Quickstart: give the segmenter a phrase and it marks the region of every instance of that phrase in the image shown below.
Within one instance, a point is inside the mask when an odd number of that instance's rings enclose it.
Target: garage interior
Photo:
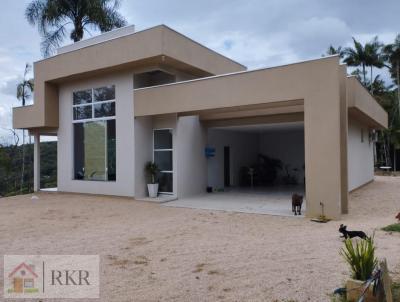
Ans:
[[[207,166],[208,193],[201,196],[192,197],[176,200],[166,205],[251,213],[256,213],[289,216],[293,216],[291,208],[291,197],[293,193],[304,195],[305,189],[304,138],[304,122],[291,122],[213,127],[207,127],[207,144],[206,148]],[[302,214],[305,214],[305,198],[302,209]]]

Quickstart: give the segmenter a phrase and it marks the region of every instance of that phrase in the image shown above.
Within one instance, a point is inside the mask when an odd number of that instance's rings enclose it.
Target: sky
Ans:
[[[245,65],[250,69],[286,64],[320,57],[331,44],[335,46],[351,46],[352,36],[364,43],[377,35],[382,42],[391,43],[400,31],[398,13],[400,9],[400,2],[396,0],[214,0],[189,1],[177,0],[149,0],[145,1],[133,0],[122,0],[120,12],[130,24],[135,24],[136,30],[140,30],[160,24],[165,24],[212,49]],[[36,28],[29,25],[24,16],[24,12],[29,0],[3,0],[0,16],[0,143],[9,142],[12,117],[12,107],[20,105],[15,96],[16,84],[21,80],[25,65],[41,59],[40,46],[41,38]],[[72,43],[66,38],[64,44]],[[91,31],[92,36],[99,33]],[[382,72],[385,79],[390,79]]]

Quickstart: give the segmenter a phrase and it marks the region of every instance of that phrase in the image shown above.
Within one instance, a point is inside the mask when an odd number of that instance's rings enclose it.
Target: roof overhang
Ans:
[[[14,108],[13,124],[14,128],[23,128],[27,129],[38,128],[58,128],[58,84],[71,80],[83,78],[130,69],[140,68],[151,65],[165,65],[200,77],[246,70],[244,66],[223,56],[188,38],[164,25],[160,25],[152,28],[108,40],[95,44],[65,52],[34,63],[34,75],[35,85],[34,98],[35,104],[30,108]]]
[[[200,119],[204,121],[254,117],[287,114],[298,114],[304,112],[304,100],[323,89],[324,79],[328,73],[336,72],[338,78],[343,85],[336,86],[337,97],[342,99],[347,106],[350,115],[372,128],[377,129],[386,128],[388,119],[387,113],[355,77],[347,77],[345,67],[339,64],[338,57],[329,57],[289,65],[204,78],[177,83],[139,89],[135,90],[134,116],[143,116],[176,113],[182,116],[187,115],[199,115]],[[330,112],[320,112],[321,117]]]
[[[388,126],[388,114],[380,105],[376,100],[359,81],[355,76],[351,76],[346,78],[346,88],[347,100],[349,111],[349,116],[357,119],[375,129],[386,129]]]

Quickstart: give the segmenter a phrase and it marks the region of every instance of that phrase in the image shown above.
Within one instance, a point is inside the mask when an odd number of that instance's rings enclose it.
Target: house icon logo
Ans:
[[[9,299],[54,299],[61,298],[82,299],[91,298],[98,299],[100,286],[99,274],[100,261],[98,255],[4,255],[3,284],[3,290],[4,298]]]
[[[21,294],[38,293],[39,291],[37,286],[38,276],[35,272],[35,266],[31,264],[27,264],[24,262],[22,262],[11,271],[8,276],[9,280],[10,280],[11,288],[8,288],[8,293]]]

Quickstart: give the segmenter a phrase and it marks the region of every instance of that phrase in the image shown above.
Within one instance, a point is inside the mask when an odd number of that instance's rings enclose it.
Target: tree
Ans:
[[[394,97],[392,103],[394,104],[389,112],[389,134],[388,134],[393,145],[394,153],[394,170],[396,170],[396,150],[400,148],[400,34],[395,39],[394,43],[386,45],[383,49],[383,57],[386,63],[385,65],[389,70],[392,78],[397,86],[397,90],[396,97]]]
[[[336,48],[332,45],[330,45],[326,52],[326,55],[339,55],[340,58],[343,58],[344,56],[344,51],[341,46],[339,46]]]
[[[379,143],[381,147],[381,151],[380,154],[384,157],[381,161],[387,166],[393,164],[394,171],[396,171],[397,162],[396,157],[396,152],[400,147],[400,116],[398,113],[398,102],[397,95],[396,91],[390,88],[391,87],[386,87],[386,91],[383,91],[375,96],[378,101],[382,106],[388,113],[388,128],[380,131],[379,138]],[[391,161],[390,158],[391,148],[393,148],[392,152],[393,156]]]
[[[384,67],[384,60],[382,55],[381,52],[383,45],[383,44],[379,41],[377,36],[375,36],[370,42],[366,43],[365,47],[366,55],[366,66],[370,66],[370,90],[372,94],[374,92],[373,87],[374,89],[373,80],[373,67],[380,68]]]
[[[376,75],[372,83],[370,84],[368,88],[372,91],[374,92],[374,96],[378,101],[379,102],[382,98],[386,96],[387,92],[391,91],[393,89],[393,85],[391,85],[387,86],[385,82],[381,77],[380,75]]]
[[[34,89],[34,82],[32,78],[28,79],[28,75],[31,70],[31,66],[27,62],[25,66],[24,75],[22,80],[17,86],[17,98],[22,102],[22,106],[26,106],[26,101],[30,99],[32,97],[32,93]]]
[[[398,35],[395,40],[393,44],[389,44],[387,45],[383,48],[383,52],[384,56],[383,57],[386,62],[386,66],[389,70],[393,79],[397,86],[397,94],[398,104],[400,107],[400,35]],[[400,111],[398,107],[398,111],[400,115]]]
[[[369,42],[363,45],[353,37],[354,48],[350,47],[345,48],[343,52],[344,56],[344,61],[347,65],[357,67],[361,66],[362,70],[362,81],[365,86],[368,86],[368,83],[366,79],[366,68],[370,66],[370,80],[369,84],[372,89],[373,85],[373,68],[375,67],[380,68],[384,67],[384,61],[382,55],[381,56],[382,43],[379,42],[377,37],[375,37]]]
[[[367,55],[365,49],[365,47],[353,37],[354,48],[350,47],[345,48],[344,51],[344,61],[347,65],[357,67],[361,66],[362,68],[363,83],[366,84],[366,75]]]
[[[22,106],[26,106],[26,101],[31,98],[34,87],[34,83],[32,78],[28,79],[28,75],[31,70],[31,67],[27,62],[25,66],[24,75],[22,81],[17,85],[16,94],[17,98],[22,102]],[[21,194],[22,192],[24,183],[25,167],[25,130],[23,130],[22,141],[22,163],[20,188]]]
[[[117,11],[120,5],[120,0],[33,0],[26,9],[25,16],[30,24],[38,27],[39,32],[43,39],[41,46],[43,54],[45,57],[50,55],[61,43],[69,31],[70,39],[75,42],[80,41],[89,27],[93,29],[98,29],[102,32],[106,32],[126,25],[126,21]]]

